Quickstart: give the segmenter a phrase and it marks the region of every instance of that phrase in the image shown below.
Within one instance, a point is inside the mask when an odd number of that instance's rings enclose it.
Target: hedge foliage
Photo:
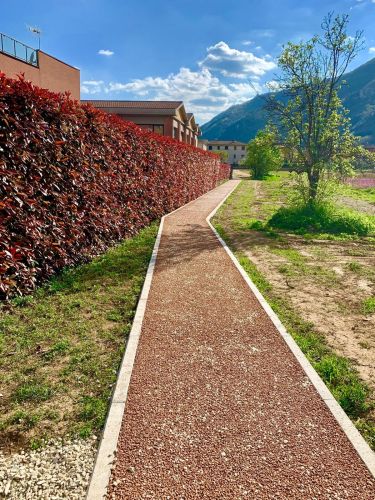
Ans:
[[[111,244],[134,234],[152,221],[194,199],[216,186],[219,181],[229,177],[229,167],[221,164],[215,155],[161,136],[142,130],[137,126],[73,100],[64,94],[56,94],[34,86],[22,78],[12,80],[0,74],[0,299],[31,291],[37,284],[65,266],[74,265],[104,251]]]

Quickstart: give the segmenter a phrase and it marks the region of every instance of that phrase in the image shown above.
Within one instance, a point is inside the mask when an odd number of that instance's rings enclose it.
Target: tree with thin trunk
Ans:
[[[287,160],[299,174],[299,190],[306,204],[314,204],[323,196],[325,180],[347,174],[351,171],[355,158],[362,150],[356,137],[352,134],[348,114],[337,93],[344,82],[344,73],[363,45],[363,33],[359,30],[353,37],[347,34],[349,15],[334,15],[330,12],[322,22],[322,34],[315,36],[309,40],[298,43],[289,42],[284,48],[278,62],[281,74],[277,81],[278,95],[273,92],[269,94],[266,104],[271,120],[277,127],[284,143],[284,152]]]

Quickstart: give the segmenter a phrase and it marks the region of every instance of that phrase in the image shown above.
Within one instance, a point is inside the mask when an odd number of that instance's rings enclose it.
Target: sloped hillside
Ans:
[[[346,74],[346,82],[341,91],[341,96],[350,113],[354,133],[360,136],[364,144],[375,144],[375,58]],[[256,97],[242,104],[233,106],[216,116],[202,127],[203,138],[207,139],[228,140],[238,140],[246,142],[255,136],[256,132],[266,124],[267,117],[263,108],[265,94]]]

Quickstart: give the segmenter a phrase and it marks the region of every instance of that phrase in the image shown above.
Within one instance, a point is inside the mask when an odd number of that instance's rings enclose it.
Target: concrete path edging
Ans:
[[[101,500],[105,498],[110,477],[112,465],[116,457],[117,444],[125,408],[128,390],[141,331],[142,324],[155,265],[157,255],[163,229],[164,217],[162,217],[141,293],[136,310],[133,322],[118,375],[108,414],[98,450],[86,497],[87,500]]]
[[[231,259],[237,269],[247,284],[258,300],[264,310],[299,363],[314,387],[328,408],[374,478],[375,476],[375,454],[336,400],[328,388],[299,347],[293,338],[287,331],[276,314],[253,282],[250,278],[226,243],[221,237],[210,221],[219,209],[237,188],[238,183],[209,215],[206,220],[212,230]]]

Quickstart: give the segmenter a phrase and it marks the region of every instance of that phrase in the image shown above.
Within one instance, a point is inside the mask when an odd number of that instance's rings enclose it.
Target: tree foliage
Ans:
[[[299,184],[300,192],[306,204],[314,203],[323,195],[325,180],[347,175],[351,170],[357,156],[363,152],[356,137],[351,133],[349,116],[338,95],[338,91],[344,83],[343,75],[363,44],[363,32],[356,32],[354,36],[348,36],[347,31],[349,19],[347,15],[334,16],[331,12],[322,22],[322,35],[317,35],[305,42],[295,43],[289,42],[285,47],[278,61],[281,72],[278,82],[278,87],[282,92],[283,99],[278,99],[271,93],[267,101],[266,107],[285,142],[286,159],[301,176]]]
[[[220,158],[221,163],[227,163],[228,159],[229,156],[228,151],[224,150],[213,150],[210,152],[216,155]]]
[[[263,179],[272,171],[280,169],[283,162],[283,157],[279,147],[276,142],[276,133],[271,127],[267,127],[265,130],[259,131],[254,139],[250,141],[247,147],[247,153],[243,164],[249,168],[254,179]]]

